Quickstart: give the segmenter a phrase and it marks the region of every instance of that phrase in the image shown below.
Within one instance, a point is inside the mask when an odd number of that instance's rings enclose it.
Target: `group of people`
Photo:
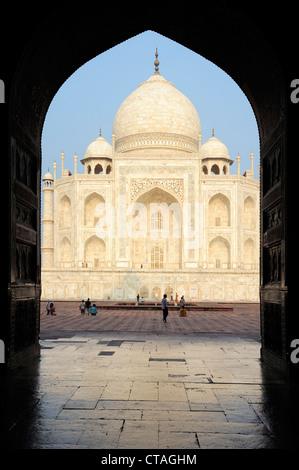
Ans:
[[[97,313],[97,309],[95,304],[91,305],[91,302],[89,298],[86,301],[82,300],[80,307],[79,306],[82,315],[96,315]],[[56,315],[54,303],[49,300],[48,300],[46,304],[46,309],[47,315]]]
[[[137,301],[139,304],[140,298],[140,296],[138,292],[137,297]],[[144,298],[142,295],[141,300],[142,304],[144,302]]]
[[[80,305],[81,315],[96,315],[97,311],[96,304],[91,305],[89,297],[86,301],[82,300]],[[167,294],[164,294],[162,301],[162,308],[163,316],[162,321],[167,322],[168,311]],[[46,307],[47,315],[56,315],[54,303],[47,300]],[[185,303],[184,296],[181,296],[179,307],[180,311],[180,316],[186,316]],[[139,293],[137,296],[137,302],[139,302]],[[144,302],[144,298],[142,297],[140,302]],[[172,301],[172,294],[171,299]]]
[[[47,315],[56,315],[55,311],[55,307],[53,302],[49,302],[51,301],[49,299],[46,304],[46,307]]]
[[[163,316],[162,320],[165,324],[167,321],[168,311],[167,294],[164,294],[162,301],[162,308]],[[184,295],[183,297],[182,295],[180,301],[179,306],[180,312],[180,316],[186,316],[185,303]]]
[[[80,308],[82,316],[83,315],[96,315],[97,313],[96,303],[91,306],[91,302],[89,298],[85,301],[83,300],[82,299]]]

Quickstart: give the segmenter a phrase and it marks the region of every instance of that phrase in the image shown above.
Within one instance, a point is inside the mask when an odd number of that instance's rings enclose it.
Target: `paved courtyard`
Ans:
[[[52,317],[45,314],[45,303],[41,303],[41,357],[3,380],[1,386],[1,396],[6,405],[5,419],[8,427],[6,448],[61,449],[188,449],[192,452],[201,449],[252,449],[297,448],[299,442],[297,389],[286,384],[277,372],[261,363],[259,357],[259,306],[255,304],[218,304],[233,310],[188,311],[187,317],[179,317],[178,311],[170,311],[168,323],[163,324],[160,310],[125,310],[103,309],[95,316],[82,316],[77,303],[56,302],[57,315]]]
[[[86,331],[136,333],[140,334],[145,333],[157,335],[164,334],[191,334],[224,333],[246,335],[259,341],[260,333],[259,304],[242,304],[202,303],[200,308],[215,308],[215,310],[204,311],[187,309],[187,317],[180,317],[178,309],[169,310],[168,323],[162,323],[162,316],[161,305],[157,305],[157,310],[149,310],[141,306],[132,308],[121,309],[116,302],[117,309],[113,309],[113,302],[103,302],[96,316],[81,315],[79,308],[80,302],[55,302],[56,316],[46,315],[46,302],[41,302],[41,338],[45,338],[56,331]]]

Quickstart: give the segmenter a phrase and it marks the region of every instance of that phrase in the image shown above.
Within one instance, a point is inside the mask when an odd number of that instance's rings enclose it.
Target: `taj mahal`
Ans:
[[[64,153],[61,154],[61,167],[57,171],[57,162],[53,166],[53,176],[49,171],[43,176],[42,255],[42,299],[77,300],[89,298],[93,300],[135,300],[138,294],[146,300],[162,301],[163,293],[183,295],[188,301],[259,302],[259,179],[254,177],[253,164],[254,155],[250,154],[251,168],[240,175],[240,155],[237,156],[237,174],[229,173],[233,161],[225,144],[217,138],[214,129],[202,142],[201,123],[197,112],[190,100],[160,74],[158,56],[156,51],[155,69],[152,76],[138,86],[121,104],[114,118],[111,145],[101,134],[88,145],[83,159],[74,155],[74,167],[72,172],[64,167]],[[78,162],[84,166],[81,174],[78,170]]]

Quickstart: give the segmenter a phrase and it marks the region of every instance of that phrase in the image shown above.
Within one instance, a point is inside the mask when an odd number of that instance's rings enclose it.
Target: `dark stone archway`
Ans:
[[[8,149],[9,157],[5,162],[8,177],[2,188],[8,196],[8,313],[0,313],[8,367],[13,368],[39,354],[40,239],[40,194],[41,132],[47,110],[55,94],[66,79],[80,66],[98,54],[131,37],[149,29],[154,30],[184,45],[218,65],[232,77],[244,92],[252,105],[258,123],[261,155],[261,306],[262,358],[290,377],[298,377],[298,368],[290,360],[290,344],[292,339],[299,337],[297,312],[289,306],[295,292],[295,284],[288,274],[296,262],[294,249],[296,240],[292,239],[295,222],[286,209],[295,175],[288,173],[292,144],[296,137],[295,131],[297,110],[289,100],[291,79],[296,78],[291,67],[287,69],[286,57],[281,53],[279,29],[284,13],[243,6],[234,7],[233,2],[217,0],[211,2],[189,1],[180,3],[164,2],[144,8],[122,2],[116,5],[87,0],[83,5],[76,2],[62,2],[55,10],[53,2],[39,12],[27,5],[25,10],[13,11],[13,44],[4,60],[7,65],[2,77],[5,83],[6,100],[3,127],[9,140],[4,143],[4,150]],[[278,217],[270,217],[274,210]],[[275,226],[268,222],[276,219]]]

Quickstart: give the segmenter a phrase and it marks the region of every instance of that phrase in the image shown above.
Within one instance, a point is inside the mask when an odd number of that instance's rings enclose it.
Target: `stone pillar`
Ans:
[[[241,159],[238,153],[237,160],[237,175],[240,176],[240,161]]]
[[[75,153],[74,160],[74,174],[77,175],[77,162],[78,158],[76,154]]]
[[[250,154],[251,161],[251,165],[252,179],[254,176],[254,172],[253,161],[254,157],[253,153]]]
[[[57,164],[55,161],[53,165],[54,171],[54,184],[57,178]]]
[[[62,151],[61,156],[61,178],[65,177],[64,176],[64,154]]]

